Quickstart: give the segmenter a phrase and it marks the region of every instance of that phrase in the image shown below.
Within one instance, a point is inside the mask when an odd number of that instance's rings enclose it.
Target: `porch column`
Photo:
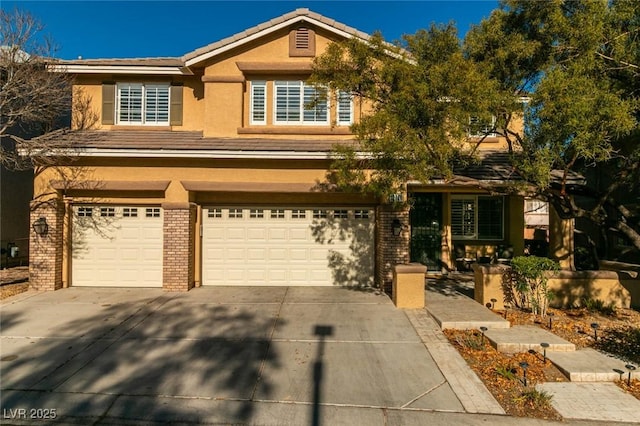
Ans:
[[[522,256],[524,253],[524,231],[525,227],[524,212],[524,198],[521,196],[508,196],[508,206],[507,210],[508,218],[508,232],[506,236],[506,241],[513,247],[513,256]]]
[[[573,270],[574,260],[574,242],[573,238],[574,230],[574,219],[561,219],[552,205],[550,205],[549,212],[549,257],[559,262],[561,270]]]
[[[376,282],[378,286],[386,292],[390,292],[392,287],[394,266],[400,264],[406,264],[410,262],[409,251],[410,236],[409,215],[409,207],[395,208],[390,205],[382,205],[377,207],[376,222]],[[394,222],[399,223],[401,227],[400,235],[394,235]]]
[[[45,201],[35,200],[30,202],[30,227],[29,231],[30,239],[29,264],[29,284],[31,288],[37,290],[52,291],[62,288],[63,242],[64,204],[57,197]],[[37,234],[32,226],[37,220],[41,225],[41,235]]]
[[[194,287],[195,254],[196,204],[185,202],[163,203],[164,216],[163,233],[164,237],[163,250],[163,290],[168,291],[187,291]]]

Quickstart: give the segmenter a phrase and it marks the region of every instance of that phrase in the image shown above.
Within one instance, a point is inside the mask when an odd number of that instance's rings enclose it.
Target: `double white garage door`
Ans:
[[[374,253],[373,236],[374,224],[373,209],[321,208],[210,207],[203,210],[203,285],[281,285],[304,286],[355,285],[371,284],[373,277]]]
[[[291,285],[297,286],[358,285],[372,284],[374,267],[374,210],[363,208],[203,207],[202,230],[202,285],[255,285],[268,286]],[[162,287],[163,214],[162,209],[157,207],[105,206],[74,206],[72,282],[75,286]]]

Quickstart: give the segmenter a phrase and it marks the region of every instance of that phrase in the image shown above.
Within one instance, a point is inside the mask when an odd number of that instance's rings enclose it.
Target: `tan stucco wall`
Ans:
[[[640,279],[631,279],[626,275],[611,271],[582,271],[578,272],[562,271],[548,279],[548,289],[554,294],[554,299],[550,302],[551,306],[562,307],[580,306],[583,299],[600,300],[607,304],[613,302],[616,307],[628,308],[632,306],[636,307],[640,306]],[[499,265],[474,265],[475,286],[474,297],[476,301],[484,305],[491,302],[491,299],[496,299],[495,309],[504,309],[504,294],[502,289],[504,272],[509,268]]]

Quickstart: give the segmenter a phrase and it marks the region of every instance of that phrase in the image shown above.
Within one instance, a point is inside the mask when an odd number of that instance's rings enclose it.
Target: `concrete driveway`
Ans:
[[[304,424],[423,424],[432,413],[465,413],[464,408],[404,312],[395,308],[386,295],[341,288],[220,287],[195,289],[187,293],[173,294],[156,289],[107,289],[71,288],[49,293],[25,293],[1,305],[1,404],[4,423],[35,423],[38,416],[55,415],[57,421],[87,424],[140,424],[145,422],[194,423]],[[452,418],[442,418],[442,424],[450,424]],[[477,417],[479,424],[488,419]]]

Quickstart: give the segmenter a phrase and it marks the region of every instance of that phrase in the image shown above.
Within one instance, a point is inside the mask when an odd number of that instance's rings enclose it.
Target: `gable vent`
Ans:
[[[309,29],[307,28],[298,28],[295,32],[295,49],[309,49],[310,38]]]
[[[289,46],[289,54],[293,57],[311,57],[315,56],[315,31],[306,27],[297,27],[299,28],[292,29],[290,33]]]

